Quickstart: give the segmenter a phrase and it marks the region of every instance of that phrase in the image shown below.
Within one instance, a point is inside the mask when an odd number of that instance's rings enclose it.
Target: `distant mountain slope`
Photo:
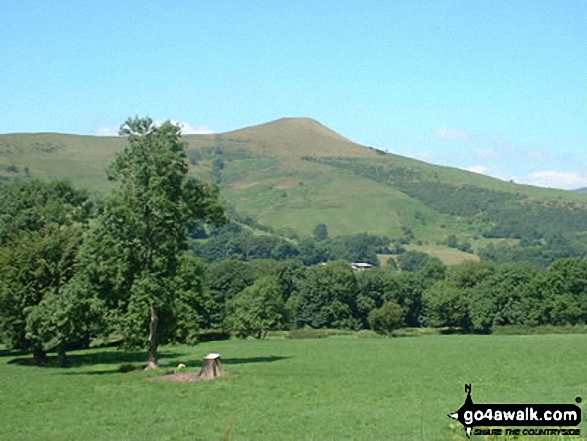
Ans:
[[[245,145],[249,151],[265,155],[285,157],[299,157],[304,155],[327,156],[348,156],[353,157],[364,156],[371,157],[375,155],[374,151],[354,143],[316,121],[308,118],[285,118],[263,124],[215,135],[209,135],[204,138],[200,135],[189,135],[185,137],[193,148],[207,142],[219,142],[228,146]]]
[[[326,223],[331,236],[367,232],[411,241],[411,246],[425,250],[446,248],[448,236],[456,236],[463,249],[476,249],[492,244],[544,241],[547,236],[560,233],[581,243],[587,240],[587,198],[580,193],[514,184],[458,169],[433,165],[356,144],[314,120],[303,118],[285,118],[276,121],[219,134],[185,136],[191,174],[220,184],[223,198],[240,212],[278,230],[309,234],[317,223]],[[116,152],[125,146],[125,138],[81,136],[61,134],[0,134],[0,176],[9,177],[27,175],[45,178],[69,178],[76,185],[102,191],[109,187],[104,171]]]
[[[575,193],[582,194],[587,194],[587,187],[584,187],[579,189],[573,190]]]

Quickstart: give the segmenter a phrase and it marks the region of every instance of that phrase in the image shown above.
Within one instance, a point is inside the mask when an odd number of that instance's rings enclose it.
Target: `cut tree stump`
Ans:
[[[215,353],[211,353],[204,356],[203,360],[203,364],[201,369],[198,375],[198,380],[209,380],[226,375],[222,364],[221,355]]]

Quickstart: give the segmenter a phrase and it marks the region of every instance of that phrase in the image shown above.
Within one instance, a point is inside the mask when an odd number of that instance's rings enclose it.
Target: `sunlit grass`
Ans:
[[[472,383],[475,402],[514,403],[571,403],[587,389],[585,335],[489,336],[431,336],[405,338],[355,338],[347,336],[297,340],[285,339],[209,342],[194,346],[167,346],[162,349],[162,373],[173,370],[178,363],[185,363],[190,371],[198,371],[202,355],[208,352],[221,352],[229,376],[212,382],[176,383],[150,380],[154,374],[137,370],[122,374],[119,369],[122,364],[142,365],[144,354],[119,352],[114,347],[70,353],[70,368],[26,366],[21,363],[25,357],[3,351],[0,357],[0,395],[2,399],[0,425],[4,439],[17,440],[220,440],[233,420],[232,440],[436,440],[453,439],[455,433],[446,414],[459,408],[465,398],[463,384]]]

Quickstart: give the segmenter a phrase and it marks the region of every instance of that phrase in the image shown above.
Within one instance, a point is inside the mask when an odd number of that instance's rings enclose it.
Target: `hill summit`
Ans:
[[[307,155],[320,156],[371,156],[372,152],[368,149],[353,142],[315,120],[308,118],[283,118],[262,124],[210,136],[214,139],[247,143],[247,148],[262,154],[267,154],[279,156],[296,157]],[[194,139],[193,136],[185,136],[187,140]]]

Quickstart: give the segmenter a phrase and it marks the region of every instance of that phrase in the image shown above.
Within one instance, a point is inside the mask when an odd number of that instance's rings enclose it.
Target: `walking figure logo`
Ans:
[[[471,395],[471,384],[465,384],[465,389],[467,396],[464,403],[459,410],[448,415],[449,417],[459,421],[465,428],[468,437],[470,437],[473,426],[468,424],[464,417],[466,411],[471,411],[474,407]]]

